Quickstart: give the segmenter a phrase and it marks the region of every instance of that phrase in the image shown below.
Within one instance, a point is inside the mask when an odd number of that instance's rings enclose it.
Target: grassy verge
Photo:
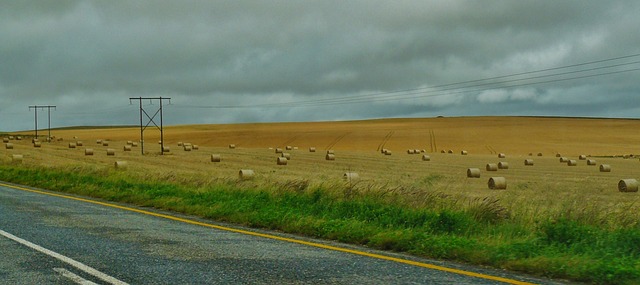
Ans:
[[[205,183],[174,180],[165,177],[145,178],[130,173],[92,167],[68,168],[51,168],[2,165],[0,169],[0,180],[65,192],[185,213],[217,220],[357,244],[379,249],[399,251],[427,257],[447,259],[520,271],[542,276],[605,284],[640,284],[640,228],[636,225],[615,228],[602,226],[595,221],[569,215],[539,216],[532,225],[529,219],[520,219],[500,206],[500,201],[489,199],[478,199],[462,203],[437,193],[426,194],[418,207],[411,201],[404,201],[402,195],[379,195],[342,184],[312,185],[305,180],[280,182],[220,180]]]

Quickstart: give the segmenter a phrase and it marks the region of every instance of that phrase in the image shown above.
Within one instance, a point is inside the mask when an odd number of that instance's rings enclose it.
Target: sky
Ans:
[[[159,124],[159,107],[162,100],[163,125],[352,120],[383,118],[451,116],[561,116],[640,118],[640,0],[619,1],[583,0],[578,1],[500,0],[466,1],[459,0],[337,1],[330,0],[314,1],[284,0],[266,1],[183,0],[93,1],[74,0],[26,1],[0,0],[0,131],[33,130],[37,121],[39,128],[53,127],[80,126],[140,125],[140,102],[145,125],[152,117]],[[29,106],[56,106],[52,110]]]

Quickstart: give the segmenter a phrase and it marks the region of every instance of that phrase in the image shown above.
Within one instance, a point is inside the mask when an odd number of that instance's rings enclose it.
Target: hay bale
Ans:
[[[77,144],[76,146],[76,143],[69,143],[68,146],[68,148],[72,149],[76,148]]]
[[[314,147],[309,147],[309,152],[316,152],[316,148]]]
[[[32,141],[32,143],[34,143],[39,141],[38,138],[33,138]]]
[[[563,156],[559,153],[557,153],[556,156],[558,158],[562,157]]]
[[[239,179],[244,180],[252,179],[253,178],[255,174],[253,170],[246,169],[242,169],[240,170],[239,171]]]
[[[358,173],[352,172],[347,172],[343,174],[343,179],[350,182],[354,181],[359,180],[359,176]]]
[[[449,155],[450,154],[453,154],[454,153],[453,150],[448,150]]]
[[[101,144],[104,142],[100,139],[97,139],[96,142],[97,144]]]
[[[89,149],[85,149],[85,156],[90,156],[94,155],[94,151],[95,150],[91,149],[87,148]]]
[[[183,147],[183,142],[178,142],[177,145],[181,147],[182,145]]]
[[[16,140],[22,140],[22,136],[18,136],[17,135]]]
[[[109,142],[107,141],[103,141],[102,144],[102,146],[109,146]]]
[[[407,154],[414,154],[414,150],[412,149],[408,149],[407,152]]]
[[[533,156],[533,153],[529,153],[528,156]]]
[[[498,164],[498,168],[501,169],[507,169],[509,168],[509,164],[506,162],[499,162]]]
[[[498,158],[506,158],[506,154],[502,153],[499,153],[498,156]]]
[[[543,155],[543,153],[538,153],[537,156],[542,157]]]
[[[131,145],[127,145],[123,146],[123,151],[128,152],[126,151],[131,151],[132,149]]]
[[[295,147],[294,145],[293,150],[298,150],[299,149],[296,145]]]
[[[235,149],[236,147],[236,145],[234,144],[229,144],[229,149]]]
[[[38,141],[37,141],[33,143],[33,146],[36,148],[40,148],[42,145],[42,143]]]
[[[479,168],[468,168],[467,171],[467,177],[470,178],[480,178],[481,172]]]
[[[14,149],[14,145],[11,143],[5,143],[5,148],[8,149]]]
[[[190,145],[185,145],[187,144],[183,145],[183,150],[186,151],[192,151],[192,146]]]
[[[81,141],[76,141],[76,146],[83,146],[83,142]]]
[[[211,162],[221,162],[221,155],[217,154],[211,154]]]
[[[277,165],[287,165],[288,161],[289,160],[285,157],[277,157]]]
[[[587,158],[587,156],[585,155],[579,155],[579,160],[586,160]]]
[[[559,160],[560,163],[565,163],[569,162],[569,159],[566,157],[560,157]]]
[[[9,137],[10,140],[14,140],[16,138],[13,136],[9,136]]]
[[[199,150],[199,145],[192,145],[192,149],[195,150]]]
[[[498,169],[498,165],[493,163],[487,163],[485,169],[486,167],[486,171],[497,171]]]
[[[466,150],[462,150],[461,153],[461,155],[468,155],[468,152]]]
[[[524,161],[524,165],[527,166],[533,166],[534,164],[534,163],[533,159],[525,159]]]
[[[293,147],[291,146],[287,146],[286,145],[285,150],[293,150]]]
[[[22,156],[24,155],[18,154],[13,154],[12,157],[12,162],[15,163],[22,163],[24,157]]]
[[[138,142],[132,142],[131,146],[134,147],[138,147]]]
[[[326,153],[325,159],[330,161],[334,161],[335,159],[335,155],[330,153],[328,153],[327,155]]]
[[[326,154],[335,154],[334,150],[328,150],[327,149]]]
[[[618,190],[621,192],[638,192],[638,181],[635,179],[623,179],[619,181],[618,186]]]
[[[592,166],[596,165],[596,160],[592,159],[588,159],[587,161],[587,165]]]
[[[283,152],[282,154],[281,152],[281,157],[283,157],[287,159],[287,160],[291,160],[291,155],[292,154],[288,153]]]
[[[280,154],[283,153],[283,149],[281,148],[275,148],[275,152],[276,154]]]
[[[422,157],[422,161],[430,161],[431,159],[429,155],[424,154]]]
[[[108,149],[106,150],[107,156],[114,156],[115,154],[115,149]]]
[[[133,141],[127,141],[126,144],[129,145],[133,145]]]
[[[386,149],[384,153],[384,155],[392,155],[392,151],[391,151],[387,149]]]
[[[5,138],[7,137],[3,138],[3,143],[8,143],[9,142],[9,138]]]
[[[611,166],[607,164],[601,164],[599,168],[600,172],[611,172]]]
[[[507,187],[506,179],[503,177],[491,177],[488,181],[488,188],[494,190],[502,189],[506,189]]]
[[[577,166],[577,161],[575,160],[568,160],[567,163],[568,166]]]
[[[419,149],[414,149],[414,154],[420,154],[421,153]]]
[[[115,168],[118,169],[126,169],[128,167],[128,163],[125,161],[116,161],[114,164]]]
[[[170,151],[170,147],[166,146],[162,148],[162,152],[165,153],[169,153]]]
[[[442,152],[443,154],[447,152],[445,150],[441,150],[441,154]]]

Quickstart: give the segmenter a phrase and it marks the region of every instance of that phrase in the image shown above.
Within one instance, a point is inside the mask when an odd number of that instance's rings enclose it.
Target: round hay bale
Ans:
[[[309,147],[309,152],[316,152],[316,148],[314,147]]]
[[[91,149],[87,148],[89,149],[85,149],[85,156],[90,156],[94,155],[94,151],[95,150]]]
[[[494,190],[502,189],[506,189],[507,187],[506,179],[503,177],[491,177],[488,181],[488,188]]]
[[[325,159],[330,161],[334,161],[335,159],[335,155],[333,154],[328,153],[327,155],[326,153]]]
[[[467,171],[467,177],[470,178],[480,178],[481,172],[479,168],[468,168]]]
[[[160,140],[159,139],[158,144],[162,144],[164,143]]]
[[[296,145],[295,147],[294,145],[293,150],[298,150],[299,149]]]
[[[414,154],[414,150],[412,149],[408,149],[407,152],[407,154]]]
[[[577,166],[577,161],[575,160],[568,160],[567,163],[568,166]]]
[[[352,172],[347,172],[343,174],[343,179],[350,182],[354,181],[359,180],[359,176],[358,173]]]
[[[611,166],[607,164],[601,164],[599,168],[600,172],[611,172]]]
[[[211,162],[221,162],[221,155],[217,154],[211,154]]]
[[[38,141],[37,141],[33,143],[33,146],[36,148],[40,148],[42,145],[42,143]]]
[[[288,160],[291,160],[291,155],[292,154],[283,152],[282,154],[281,152],[281,157],[282,157]]]
[[[580,155],[579,158],[579,160],[586,160],[587,158],[587,156],[585,155]]]
[[[240,170],[239,171],[239,179],[244,180],[251,179],[253,178],[255,174],[253,170],[246,169],[242,169]]]
[[[596,165],[596,160],[592,159],[588,159],[587,161],[587,165],[593,166]]]
[[[199,145],[192,145],[192,149],[195,150],[199,150]]]
[[[441,154],[442,152],[443,154],[447,152],[445,150],[441,150]]]
[[[5,148],[8,149],[14,149],[14,145],[11,143],[5,143]]]
[[[524,165],[527,166],[533,166],[534,164],[534,160],[532,159],[525,159],[524,161]]]
[[[563,156],[559,153],[557,153],[556,156],[558,158],[562,157]]]
[[[97,139],[96,142],[97,144],[101,144],[104,142],[100,139]]]
[[[127,141],[126,144],[129,145],[133,145],[133,141]]]
[[[186,151],[192,151],[192,146],[190,145],[183,145],[183,150]]]
[[[76,146],[83,146],[83,142],[81,141],[76,141]]]
[[[107,156],[114,156],[115,154],[115,149],[108,149],[106,150]]]
[[[115,168],[118,169],[126,169],[128,167],[128,163],[125,161],[116,161],[114,164]]]
[[[19,154],[13,154],[12,157],[12,162],[15,163],[22,163],[23,159],[23,155]]]
[[[283,149],[281,148],[275,148],[275,152],[276,154],[280,154],[283,153]]]
[[[419,149],[414,149],[414,154],[420,154],[421,153]]]
[[[454,153],[453,150],[448,150],[449,155],[450,154],[453,154]]]
[[[131,146],[134,147],[138,147],[138,142],[132,142]]]
[[[431,160],[430,156],[425,154],[425,155],[422,156],[422,161],[429,161]]]
[[[68,146],[68,148],[72,148],[70,149],[76,148],[77,144],[76,146],[76,143],[69,143]]]
[[[506,162],[499,162],[498,164],[498,168],[501,169],[507,169],[509,168],[509,164]]]
[[[177,145],[179,146],[183,146],[183,142],[178,142]]]
[[[9,141],[9,139],[7,138],[3,138],[3,143],[8,143]]]
[[[34,143],[39,141],[38,138],[33,138],[32,141],[32,143]]]
[[[533,156],[533,153],[529,153],[528,156]]]
[[[14,140],[16,138],[13,136],[9,136],[9,137],[10,140]]]
[[[235,149],[236,147],[236,145],[234,144],[229,144],[229,149]]]
[[[107,141],[103,141],[102,144],[102,146],[109,146],[109,142]]]
[[[293,150],[293,147],[291,146],[286,146],[285,149],[288,150]]]
[[[499,153],[498,156],[498,158],[506,158],[506,154],[502,153]]]
[[[277,157],[277,165],[287,165],[288,161],[289,160],[285,157]]]
[[[623,179],[619,181],[618,186],[618,190],[621,192],[638,192],[638,181],[635,179]]]
[[[468,155],[468,152],[466,150],[462,150],[461,153],[461,155]]]
[[[127,145],[123,146],[123,151],[131,151],[132,148],[131,145]]]
[[[170,151],[170,147],[166,146],[162,148],[162,152],[165,153],[169,153]]]
[[[386,149],[384,153],[384,155],[392,155],[392,151],[391,151],[387,149]]]
[[[498,165],[493,163],[489,163],[487,164],[486,165],[486,171],[497,171],[498,169]]]
[[[328,150],[327,149],[326,154],[335,154],[334,150]]]
[[[542,157],[543,155],[543,153],[538,153],[537,156]]]
[[[22,136],[18,136],[17,135],[16,140],[22,140]]]
[[[566,157],[560,157],[559,160],[560,163],[565,163],[569,162],[569,159]]]

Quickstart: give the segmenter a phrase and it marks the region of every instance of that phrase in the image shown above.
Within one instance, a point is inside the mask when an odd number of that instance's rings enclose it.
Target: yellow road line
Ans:
[[[319,248],[335,251],[342,252],[405,264],[446,272],[489,280],[518,285],[535,285],[532,283],[526,282],[495,276],[441,266],[398,258],[372,253],[334,246],[290,238],[238,229],[201,222],[197,221],[149,211],[103,202],[82,198],[32,189],[8,184],[0,183],[1,186],[24,191],[47,195],[62,198],[85,202],[142,214],[205,227],[231,232],[260,237]]]

